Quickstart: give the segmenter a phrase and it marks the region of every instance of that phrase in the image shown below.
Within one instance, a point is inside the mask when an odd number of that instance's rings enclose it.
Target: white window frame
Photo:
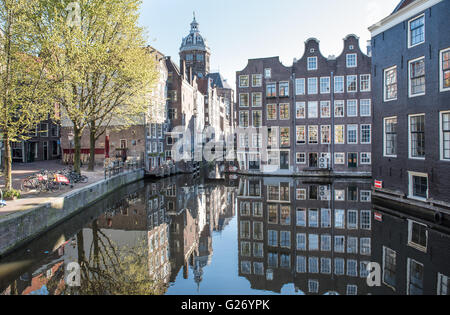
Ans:
[[[384,102],[396,101],[398,98],[398,74],[397,67],[396,65],[385,69],[384,68],[383,75],[383,98]],[[395,69],[396,77],[397,93],[395,98],[387,99],[386,77],[386,73]]]
[[[310,77],[312,78],[308,78],[308,85],[307,89],[308,87],[307,93],[308,91],[308,95],[317,95],[319,91],[318,90],[318,78],[316,77]],[[311,93],[310,87],[314,85],[314,84],[309,83],[312,81],[315,80],[315,91],[312,91]]]
[[[306,88],[305,86],[306,82],[305,78],[296,78],[295,81],[295,94],[298,95],[305,95],[306,93]],[[300,91],[300,87],[302,87],[303,92]]]
[[[248,93],[239,93],[239,107],[242,108],[249,108],[250,106],[250,94]],[[245,96],[243,95],[247,95],[247,99],[248,103],[247,106],[243,106],[242,103],[242,101],[241,96]]]
[[[397,119],[397,125],[398,123],[398,117],[396,116],[393,116],[389,117],[385,117],[383,120],[383,155],[384,157],[397,158],[397,155],[388,155],[386,152],[386,121],[390,119]],[[398,138],[397,139],[398,141]]]
[[[372,124],[361,124],[360,127],[360,143],[363,144],[372,144],[372,137],[373,135]],[[364,139],[363,134],[363,126],[370,126],[370,137],[369,142],[364,142],[363,139]]]
[[[307,115],[308,119],[316,119],[320,117],[319,112],[319,102],[315,101],[310,101],[312,102],[308,102],[307,105],[308,106],[307,111],[308,112]],[[311,106],[310,108],[311,104],[313,106],[315,103],[315,110],[316,114],[315,116],[311,116],[313,111],[310,110]]]
[[[422,113],[420,114],[409,115],[408,118],[408,155],[409,159],[416,160],[424,160],[426,159],[426,155],[425,157],[413,157],[412,154],[411,139],[412,141],[411,132],[411,118],[413,117],[424,116],[425,120],[425,125],[426,123],[426,117],[425,113]]]
[[[252,96],[251,99],[251,106],[257,108],[263,107],[262,106],[263,100],[262,102],[263,97],[262,92],[254,92],[250,95]],[[260,103],[259,105],[255,104],[254,103],[254,96],[257,96],[255,95],[260,95]]]
[[[360,155],[360,164],[363,165],[371,165],[372,163],[372,159],[371,152],[361,152]],[[366,155],[366,159],[369,159],[369,162],[363,162],[364,158],[363,159],[363,155]]]
[[[412,233],[413,225],[416,224],[427,228],[427,225],[413,220],[408,220],[408,246],[412,247],[416,249],[425,253],[427,253],[429,238],[428,230],[426,230],[426,245],[424,246],[412,242]]]
[[[262,82],[263,76],[260,74],[253,74],[252,77],[252,87],[262,87]],[[259,80],[260,84],[258,85],[259,84],[255,85],[253,84],[254,82],[254,80],[255,78]]]
[[[264,78],[266,79],[270,79],[271,77],[272,71],[271,73],[271,68],[265,68],[264,71]]]
[[[360,126],[356,125],[350,124],[352,125],[347,125],[347,144],[358,144],[358,127]],[[356,134],[355,132],[356,136],[355,142],[350,142],[349,132],[351,128],[355,128],[356,126]]]
[[[411,262],[413,262],[414,260],[415,263],[424,267],[424,264],[421,263],[414,259],[408,257],[407,262],[407,295],[410,295],[410,282]],[[423,288],[424,283],[422,281],[422,290]]]
[[[444,82],[443,63],[443,54],[447,52],[450,52],[450,47],[449,47],[440,51],[440,56],[439,60],[440,62],[439,66],[440,78],[440,92],[450,91],[450,87],[446,88],[444,88]]]
[[[371,92],[371,74],[363,74],[361,75],[360,76],[360,92]],[[368,78],[368,89],[364,89],[362,88],[363,84],[362,86],[363,79],[366,75]]]
[[[357,55],[356,53],[352,53],[350,54],[346,54],[346,67],[349,68],[357,68],[358,64],[358,60]],[[354,56],[355,58],[355,64],[353,65],[349,65],[349,58],[350,56]]]
[[[331,113],[332,109],[331,106],[331,102],[329,101],[320,101],[320,117],[323,118],[331,118]],[[328,105],[329,113],[328,115],[322,115],[322,108],[327,106],[326,105],[326,104]]]
[[[356,99],[351,99],[347,100],[347,117],[358,117],[358,100]],[[349,108],[349,106],[350,102],[354,102],[355,114],[350,115]]]
[[[426,39],[426,22],[425,15],[423,12],[423,14],[416,16],[408,21],[408,30],[407,28],[408,36],[408,41],[407,46],[408,44],[408,49],[425,43]],[[418,43],[413,45],[411,45],[411,31],[410,27],[411,23],[412,22],[418,19],[422,18],[423,17],[424,19],[424,26],[423,24],[424,30],[424,38],[423,42]]]
[[[426,93],[426,73],[425,56],[421,56],[421,57],[408,61],[408,97],[411,98],[412,98],[425,95]],[[411,74],[411,64],[421,60],[425,61],[424,62],[425,72],[424,76],[425,78],[424,89],[424,93],[412,94]]]
[[[242,88],[248,88],[250,85],[250,76],[248,75],[240,75],[239,78],[239,87]],[[246,76],[247,78],[247,85],[242,85],[241,79],[245,78]]]
[[[318,60],[317,56],[312,56],[314,57],[308,57],[307,60],[307,70],[309,71],[313,71],[318,70]],[[315,68],[311,68],[310,65],[310,61],[312,61],[315,60]]]
[[[296,119],[306,119],[307,114],[306,103],[307,102],[296,102]],[[299,116],[298,113],[298,109],[303,107],[304,116],[303,114],[303,116]]]
[[[341,94],[345,93],[346,86],[345,83],[345,76],[336,76],[334,79],[334,93],[337,94]],[[339,82],[338,79],[342,79],[342,90],[337,91],[336,87],[338,82]]]
[[[429,196],[429,178],[428,174],[424,173],[415,172],[411,171],[408,171],[408,198],[416,200],[424,201],[428,200]],[[413,184],[413,180],[412,182],[413,177],[426,177],[427,179],[427,197],[425,198],[418,197],[413,195],[414,189]]]
[[[331,90],[331,78],[329,77],[320,77],[319,82],[320,90],[320,94],[330,94]],[[325,85],[328,89],[328,91],[322,91],[322,86],[323,80],[325,81],[324,83]]]
[[[445,158],[444,155],[444,139],[443,120],[443,115],[445,114],[449,114],[450,116],[450,111],[441,111],[439,114],[439,123],[440,133],[439,131],[440,137],[440,157],[441,161],[445,161],[450,162],[450,158]]]
[[[358,91],[358,75],[347,75],[347,83],[346,87],[347,93],[357,93]],[[356,77],[355,84],[355,88],[357,88],[353,91],[350,91],[349,88],[350,87],[349,82],[350,80],[348,79],[352,77]]]
[[[296,152],[296,164],[303,165],[305,165],[307,160],[306,157],[307,156],[305,152]],[[304,156],[304,162],[298,162],[299,160],[299,155],[300,155],[303,154]]]
[[[372,106],[371,99],[361,99],[359,102],[359,108],[360,116],[363,117],[371,117],[372,115]],[[367,115],[363,113],[362,106],[363,108],[363,102],[368,102],[369,114]],[[368,106],[366,105],[364,105],[364,106]]]

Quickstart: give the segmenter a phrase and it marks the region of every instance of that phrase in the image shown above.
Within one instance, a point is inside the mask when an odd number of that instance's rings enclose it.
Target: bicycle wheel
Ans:
[[[36,181],[33,179],[26,179],[22,182],[21,189],[24,192],[28,192],[37,188]]]

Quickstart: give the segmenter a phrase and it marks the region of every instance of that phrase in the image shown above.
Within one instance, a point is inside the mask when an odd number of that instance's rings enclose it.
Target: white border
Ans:
[[[446,88],[443,87],[444,83],[443,70],[443,53],[450,51],[450,47],[443,49],[438,53],[440,54],[439,61],[440,62],[439,66],[439,70],[440,74],[439,73],[440,79],[440,92],[450,91],[450,87]]]
[[[412,98],[425,95],[426,93],[426,71],[425,56],[421,56],[421,57],[408,61],[408,97],[411,98]],[[425,83],[424,92],[422,93],[412,95],[412,88],[411,79],[412,81],[411,74],[411,64],[417,61],[421,61],[419,60],[423,60],[424,64],[425,72],[424,78],[425,76]]]

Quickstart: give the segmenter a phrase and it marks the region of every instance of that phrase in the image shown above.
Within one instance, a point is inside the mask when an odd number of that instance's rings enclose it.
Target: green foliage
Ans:
[[[8,191],[3,192],[3,198],[6,200],[10,200],[15,198],[19,199],[21,196],[21,192],[13,189]]]

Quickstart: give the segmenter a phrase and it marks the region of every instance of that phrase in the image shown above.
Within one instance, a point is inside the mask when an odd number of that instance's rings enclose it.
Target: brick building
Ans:
[[[437,0],[417,0],[413,1],[401,1],[393,13],[370,28],[372,35],[373,65],[374,139],[373,152],[374,158],[373,177],[380,182],[374,194],[383,198],[389,198],[401,203],[428,208],[432,214],[436,213],[438,220],[440,216],[437,212],[450,207],[450,49],[450,33],[444,30],[450,28],[450,2]]]
[[[320,176],[338,175],[345,176],[371,176],[372,111],[371,96],[371,59],[360,50],[358,37],[349,34],[344,40],[344,49],[339,57],[331,56],[327,58],[321,54],[318,39],[310,38],[305,43],[305,52],[302,58],[294,61],[293,66],[283,66],[278,57],[255,59],[250,59],[247,66],[244,70],[237,72],[238,114],[238,126],[244,131],[250,128],[252,134],[239,135],[238,156],[241,171],[255,174],[266,173],[281,175],[297,175]],[[263,147],[263,139],[267,139],[267,151]],[[267,133],[261,127],[267,127]]]

